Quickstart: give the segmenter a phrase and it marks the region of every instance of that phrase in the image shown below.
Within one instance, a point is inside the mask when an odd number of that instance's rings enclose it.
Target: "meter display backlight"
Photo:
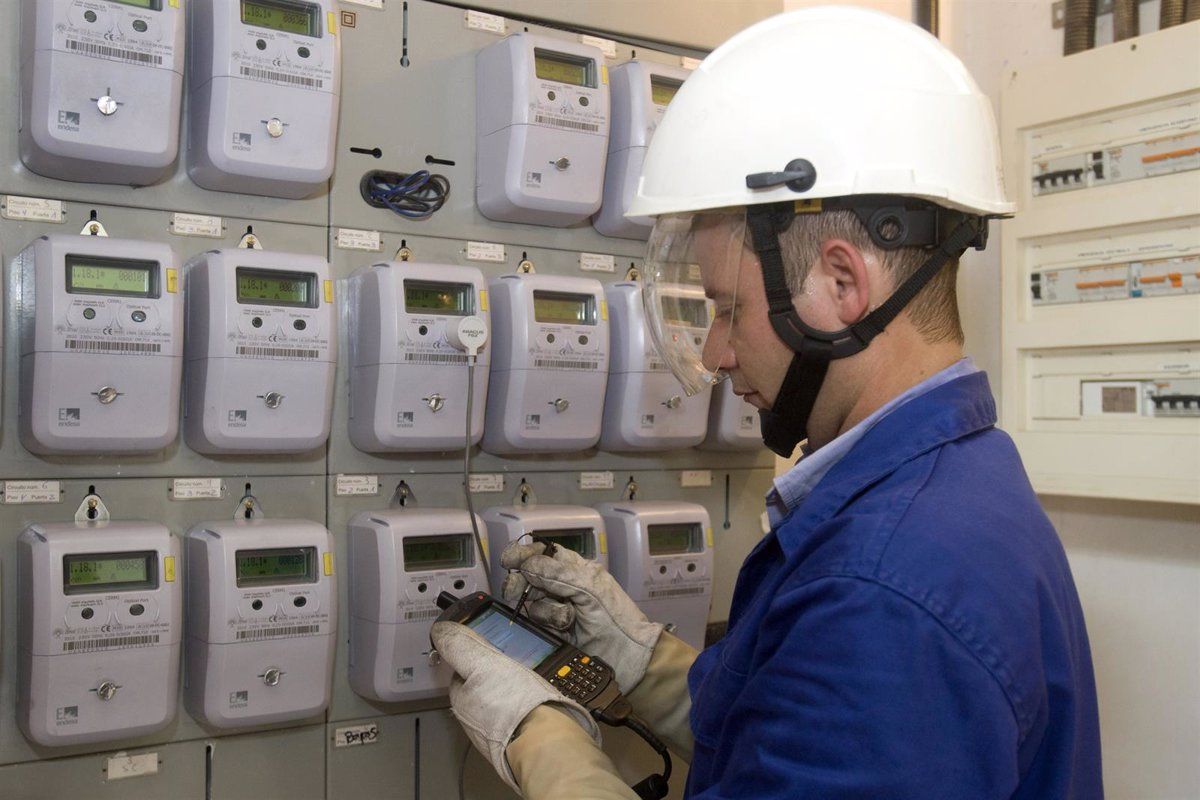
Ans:
[[[114,2],[155,11],[160,11],[162,7],[162,0],[112,0]]]
[[[651,556],[677,554],[681,553],[702,551],[701,527],[696,524],[686,523],[684,524],[652,524],[648,526],[648,538],[649,552]]]
[[[594,88],[595,84],[590,73],[593,62],[589,59],[556,53],[535,47],[535,73],[538,78],[577,86]]]
[[[707,328],[709,324],[709,314],[706,300],[687,298],[671,297],[669,304],[664,297],[662,303],[665,321],[669,324],[697,328]]]
[[[240,6],[242,23],[268,28],[288,33],[294,33],[314,37],[320,35],[318,7],[308,4],[285,2],[281,0],[241,0]]]
[[[581,325],[596,325],[596,319],[594,297],[590,295],[583,295],[549,291],[534,290],[533,295],[534,314],[536,322]]]
[[[576,529],[549,529],[532,531],[535,540],[552,542],[556,545],[573,551],[588,559],[595,559],[593,530],[589,528],[578,528]]]
[[[236,270],[236,280],[237,302],[243,304],[264,304],[282,306],[316,307],[315,273],[297,273],[239,267]]]
[[[451,534],[447,535],[408,537],[403,540],[404,567],[406,572],[451,569],[473,566],[473,546],[471,534]]]
[[[424,312],[461,316],[467,316],[474,313],[474,287],[469,284],[448,283],[416,280],[404,280],[404,295],[405,311],[410,314]]]
[[[279,548],[244,550],[238,550],[235,555],[236,587],[263,585],[274,585],[316,582],[316,549],[312,547]]]
[[[137,261],[67,254],[65,258],[67,277],[66,286],[69,293],[149,297],[156,296],[155,278],[160,264],[152,261]]]
[[[652,74],[650,77],[652,102],[657,105],[666,106],[672,101],[682,84],[682,82]]]
[[[123,589],[157,588],[157,583],[154,566],[158,555],[152,551],[100,554],[72,554],[63,556],[63,586],[65,594],[92,593]]]

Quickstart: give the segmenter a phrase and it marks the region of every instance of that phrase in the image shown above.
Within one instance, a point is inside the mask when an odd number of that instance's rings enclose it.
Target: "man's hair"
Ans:
[[[890,274],[896,288],[915,273],[932,253],[922,248],[906,247],[890,251],[882,250],[873,243],[865,227],[851,210],[833,210],[814,214],[798,214],[780,238],[789,288],[794,296],[801,292],[811,266],[820,256],[822,243],[831,239],[843,239],[858,248],[865,254],[873,255]],[[957,302],[956,285],[959,259],[953,259],[941,268],[906,307],[915,327],[929,344],[947,341],[963,342],[964,338]]]

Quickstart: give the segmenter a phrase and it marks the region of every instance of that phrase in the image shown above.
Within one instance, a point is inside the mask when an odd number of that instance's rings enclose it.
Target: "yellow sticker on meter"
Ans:
[[[176,578],[175,557],[173,556],[164,556],[163,573],[163,580],[166,582],[174,582]]]
[[[326,303],[332,303],[334,299],[334,288],[333,281],[328,279],[324,281],[324,295]]]
[[[479,291],[480,303],[480,311],[488,311],[488,292],[486,289],[482,289]]]
[[[608,312],[607,303],[602,300],[600,304],[601,315],[602,321],[608,321]]]
[[[480,536],[478,540],[484,560],[490,560],[489,545],[488,537],[486,536]]]
[[[179,271],[175,268],[167,268],[166,275],[167,293],[178,293],[178,285]]]
[[[606,555],[608,551],[607,542],[607,537],[605,532],[601,531],[599,534],[599,550],[601,555]]]
[[[607,65],[601,65],[601,75],[602,83],[606,85],[609,83]]]
[[[323,556],[324,575],[328,576],[333,575],[333,552],[325,552]]]
[[[331,35],[336,35],[337,31],[337,20],[334,12],[330,11],[327,15],[328,21],[328,30]]]
[[[714,546],[713,533],[713,529],[710,527],[706,527],[706,539],[707,547],[711,550]]]

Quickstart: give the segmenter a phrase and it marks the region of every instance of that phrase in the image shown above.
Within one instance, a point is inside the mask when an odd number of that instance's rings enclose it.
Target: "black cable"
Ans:
[[[421,170],[410,174],[376,170],[365,173],[360,183],[360,191],[365,201],[373,207],[389,209],[402,216],[411,219],[425,219],[431,216],[444,205],[450,190],[450,182],[445,176]]]

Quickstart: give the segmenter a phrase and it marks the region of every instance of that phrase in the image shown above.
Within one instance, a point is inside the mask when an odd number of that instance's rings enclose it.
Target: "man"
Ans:
[[[653,140],[632,214],[656,216],[646,264],[644,297],[657,345],[684,387],[695,392],[727,373],[735,390],[763,410],[764,440],[780,454],[805,441],[804,454],[767,497],[772,530],[744,561],[724,640],[698,654],[646,619],[606,573],[569,551],[544,556],[541,545],[513,545],[504,553],[509,601],[532,583],[531,617],[568,633],[582,650],[608,661],[636,713],[691,764],[686,791],[691,798],[1100,798],[1102,794],[1095,688],[1083,616],[1061,544],[1035,498],[1010,439],[999,430],[987,378],[965,359],[954,289],[958,258],[965,249],[985,245],[988,218],[1007,215],[991,108],[957,58],[916,27],[865,11],[824,7],[777,16],[742,32],[712,54],[683,86]],[[599,731],[585,712],[462,626],[440,622],[432,631],[438,649],[459,675],[450,693],[454,712],[505,780],[531,798],[634,798],[595,743]],[[673,312],[697,274],[716,311],[701,349]]]

